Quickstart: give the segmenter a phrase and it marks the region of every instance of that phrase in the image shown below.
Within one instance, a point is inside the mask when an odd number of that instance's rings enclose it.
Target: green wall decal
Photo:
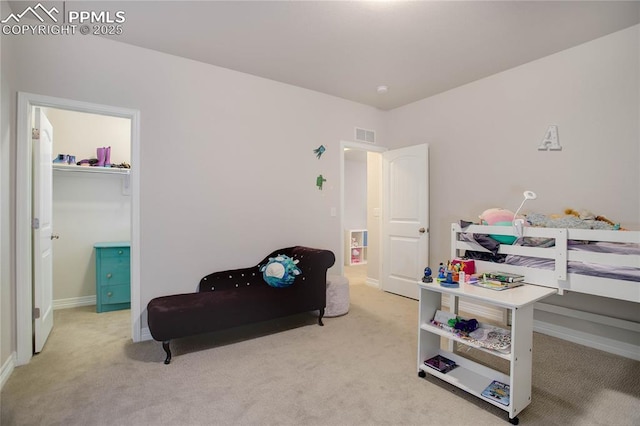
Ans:
[[[316,183],[316,184],[319,190],[322,190],[323,188],[323,183],[327,181],[326,180],[321,174],[317,176]]]

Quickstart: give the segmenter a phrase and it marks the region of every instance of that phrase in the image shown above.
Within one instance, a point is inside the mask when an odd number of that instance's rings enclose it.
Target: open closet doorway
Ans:
[[[131,119],[52,108],[43,108],[53,128],[53,153],[64,158],[53,163],[53,201],[52,208],[55,239],[53,255],[53,310],[95,305],[99,290],[96,286],[96,252],[93,245],[106,242],[123,242],[124,246],[131,243],[131,201],[129,179],[131,160]],[[107,164],[101,167],[89,166],[88,161],[98,160],[98,150],[105,146],[109,151],[101,150]],[[130,301],[130,295],[120,295],[121,300]],[[119,309],[127,307],[125,302],[117,304]],[[121,282],[130,282],[129,277],[123,277]]]
[[[58,223],[44,238],[69,243],[67,256],[53,256],[55,262],[60,261],[58,279],[41,280],[34,276],[34,267],[39,260],[32,255],[32,239],[34,234],[33,199],[39,192],[39,182],[31,178],[37,164],[47,164],[44,160],[37,162],[32,158],[39,134],[33,130],[36,111],[49,113],[53,137],[51,161],[59,154],[76,156],[75,162],[97,157],[97,147],[112,146],[110,161],[116,164],[139,164],[139,111],[124,108],[101,105],[25,93],[18,93],[17,203],[16,256],[17,263],[16,276],[18,284],[16,294],[16,309],[17,365],[27,364],[37,349],[32,342],[37,339],[38,327],[34,319],[40,311],[37,285],[41,287],[42,294],[50,293],[41,299],[51,307],[62,308],[95,304],[96,290],[94,243],[100,232],[108,231],[105,237],[110,241],[117,236],[130,242],[130,265],[127,270],[127,297],[130,301],[130,312],[132,340],[140,341],[139,276],[139,176],[137,170],[131,169],[124,173],[113,168],[82,167],[69,164],[70,160],[49,164],[50,179],[56,193],[49,202],[49,208]],[[120,148],[114,149],[118,144],[113,133],[95,121],[120,123],[120,134],[127,134],[120,142]],[[110,143],[103,143],[99,135],[106,135]],[[87,128],[86,133],[79,132],[82,122]],[[64,255],[64,248],[54,246],[54,252],[59,248]],[[81,253],[73,251],[79,246]],[[72,143],[75,138],[81,143]]]
[[[342,218],[343,244],[342,256],[340,260],[343,266],[344,276],[348,278],[350,285],[360,285],[364,284],[380,288],[379,284],[381,268],[381,246],[380,242],[381,232],[381,194],[382,158],[381,153],[386,149],[353,142],[342,142],[342,201],[343,211]]]

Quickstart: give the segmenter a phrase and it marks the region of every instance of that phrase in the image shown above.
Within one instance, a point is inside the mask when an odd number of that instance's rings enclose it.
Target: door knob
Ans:
[[[424,227],[422,227],[419,229],[419,233],[424,234],[426,231]]]
[[[52,234],[51,236],[51,240],[58,239],[59,239],[59,235],[56,235]]]

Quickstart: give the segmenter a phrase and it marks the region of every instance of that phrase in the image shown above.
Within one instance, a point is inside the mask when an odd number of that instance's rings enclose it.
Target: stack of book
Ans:
[[[445,357],[440,355],[437,355],[424,361],[424,364],[433,369],[441,373],[445,374],[458,366],[456,362]]]
[[[510,405],[510,386],[498,381],[494,381],[482,392],[482,396],[497,402],[506,406]]]
[[[496,272],[495,271],[484,273],[479,275],[477,281],[471,283],[475,285],[496,290],[503,290],[522,285],[525,277],[523,275],[501,272]]]

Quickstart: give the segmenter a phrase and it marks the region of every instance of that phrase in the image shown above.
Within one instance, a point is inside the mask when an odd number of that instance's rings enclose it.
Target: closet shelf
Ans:
[[[72,172],[83,173],[89,173],[110,174],[123,175],[128,176],[130,173],[130,169],[121,168],[103,167],[87,167],[74,165],[58,164],[53,164],[52,167],[54,171]]]

